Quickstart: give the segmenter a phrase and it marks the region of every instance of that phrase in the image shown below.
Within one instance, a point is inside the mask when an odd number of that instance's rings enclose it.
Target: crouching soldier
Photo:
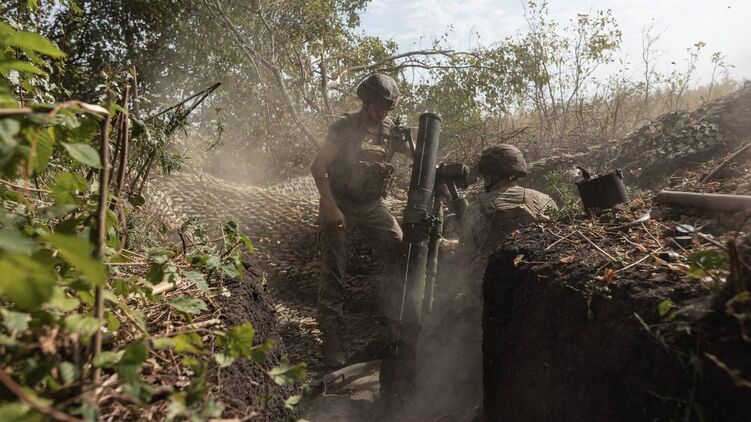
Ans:
[[[495,250],[510,233],[533,222],[547,220],[546,212],[557,209],[555,202],[548,195],[532,189],[528,189],[518,185],[517,180],[527,175],[527,165],[522,153],[517,147],[507,144],[501,144],[484,150],[479,159],[477,170],[483,178],[485,192],[467,207],[459,227],[459,243],[458,247],[459,257],[467,266],[466,288],[468,293],[480,295],[482,278],[491,253]]]
[[[402,230],[384,202],[394,169],[389,162],[395,152],[408,153],[409,147],[390,135],[393,123],[387,114],[396,106],[399,96],[398,84],[390,77],[379,73],[368,77],[358,86],[357,95],[363,102],[359,112],[346,115],[333,123],[329,128],[326,140],[310,168],[320,195],[319,222],[320,229],[319,244],[323,265],[323,269],[318,291],[318,321],[322,332],[324,357],[328,365],[339,366],[345,363],[346,358],[341,348],[339,334],[343,316],[343,305],[345,301],[344,275],[348,253],[347,248],[347,228],[357,227],[372,247],[382,258],[387,272],[396,265],[400,251]]]
[[[480,156],[477,170],[484,179],[484,192],[469,204],[458,222],[458,243],[447,243],[448,249],[456,252],[447,268],[448,275],[440,281],[446,284],[442,299],[445,303],[441,307],[450,311],[436,315],[430,331],[435,333],[432,348],[441,347],[441,354],[431,365],[443,368],[451,375],[451,383],[439,377],[429,381],[438,385],[451,385],[435,393],[446,396],[435,401],[452,403],[451,411],[461,420],[481,420],[482,398],[482,288],[483,277],[490,256],[497,247],[509,239],[509,235],[514,231],[529,224],[547,219],[545,212],[558,208],[549,196],[537,191],[519,186],[516,181],[527,174],[527,166],[523,155],[519,149],[511,145],[503,144],[486,149]]]

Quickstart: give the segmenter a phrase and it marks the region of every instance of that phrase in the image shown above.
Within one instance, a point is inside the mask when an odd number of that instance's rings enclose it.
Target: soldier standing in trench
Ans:
[[[356,93],[363,103],[359,112],[346,115],[333,123],[329,128],[326,139],[310,168],[320,195],[319,222],[320,229],[319,244],[323,265],[323,269],[318,290],[318,320],[323,339],[323,352],[326,363],[332,366],[342,366],[347,359],[341,348],[339,334],[343,316],[343,305],[345,300],[344,275],[347,258],[347,236],[344,228],[357,227],[384,261],[387,275],[398,261],[402,236],[401,228],[383,201],[394,171],[389,162],[395,152],[408,154],[409,146],[391,136],[392,122],[387,113],[395,108],[399,97],[399,91],[396,83],[391,77],[381,74],[374,74],[361,81]],[[388,286],[380,286],[381,296],[381,311],[387,316]],[[388,278],[382,277],[384,283]]]
[[[428,350],[441,348],[440,355],[427,358],[423,363],[428,384],[445,386],[435,392],[440,397],[433,402],[445,404],[444,412],[450,412],[461,420],[481,420],[482,390],[482,280],[491,254],[513,231],[535,222],[547,220],[546,212],[557,209],[555,202],[546,194],[519,186],[516,181],[527,174],[526,162],[521,151],[513,145],[503,144],[484,149],[479,159],[477,170],[483,178],[485,191],[467,206],[458,225],[458,243],[447,243],[447,249],[457,251],[448,268],[458,272],[442,279],[453,282],[445,287],[446,291],[442,300],[449,300],[440,309],[451,309],[431,322],[430,331],[436,335],[429,340]],[[435,371],[436,367],[446,371]]]

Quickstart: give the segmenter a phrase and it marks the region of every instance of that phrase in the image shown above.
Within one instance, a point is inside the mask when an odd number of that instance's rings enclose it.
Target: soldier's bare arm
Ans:
[[[329,165],[335,158],[338,152],[337,146],[331,142],[327,141],[323,145],[319,151],[311,166],[311,172],[314,179],[321,198],[321,210],[323,222],[327,224],[344,227],[345,223],[345,219],[343,214],[335,202],[328,178],[327,170]]]

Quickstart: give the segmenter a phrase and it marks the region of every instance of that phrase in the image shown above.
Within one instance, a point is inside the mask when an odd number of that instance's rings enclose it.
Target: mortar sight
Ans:
[[[454,185],[458,188],[465,189],[469,186],[468,179],[470,172],[470,168],[466,165],[462,163],[455,163],[447,164],[443,163],[439,165],[436,174],[436,185],[441,184]]]

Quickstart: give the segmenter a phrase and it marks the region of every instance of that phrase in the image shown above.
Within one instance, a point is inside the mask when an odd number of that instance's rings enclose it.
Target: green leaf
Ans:
[[[144,341],[136,341],[130,345],[125,349],[121,358],[118,364],[118,373],[124,382],[133,383],[138,381],[138,377],[142,364],[146,360],[149,351],[148,346]]]
[[[233,362],[234,364],[235,358],[225,355],[227,354],[221,353],[214,353],[213,355],[214,359],[221,368],[224,368],[229,367]]]
[[[215,255],[210,255],[212,256],[209,256],[206,262],[206,268],[210,271],[212,271],[216,269],[221,265],[221,261],[220,257]]]
[[[108,331],[113,333],[117,331],[118,331],[121,326],[121,322],[113,313],[109,311],[105,313],[105,317],[106,325]]]
[[[30,73],[38,75],[46,75],[47,73],[30,63],[22,61],[15,60],[13,61],[6,61],[0,62],[0,74],[7,75],[10,71],[14,71]]]
[[[56,310],[60,312],[70,312],[76,309],[80,304],[80,302],[77,298],[68,296],[62,288],[56,286],[53,288],[52,295],[49,300],[45,305],[45,309],[51,309]]]
[[[70,156],[77,161],[100,170],[102,166],[98,152],[89,145],[82,143],[70,143],[62,142],[62,144]]]
[[[299,405],[303,398],[303,395],[292,395],[286,400],[285,401],[285,407],[290,410],[294,410],[295,409],[297,405]]]
[[[104,267],[102,263],[91,256],[93,245],[87,241],[79,238],[58,234],[52,233],[43,235],[43,238],[59,251],[60,255],[70,264],[74,267],[91,282],[97,285],[101,285],[105,280],[107,275]]]
[[[67,329],[84,337],[90,337],[103,325],[103,321],[97,319],[89,316],[78,314],[72,314],[65,317],[65,325]]]
[[[178,311],[187,314],[200,314],[200,313],[208,310],[206,303],[202,300],[197,298],[193,298],[185,296],[183,296],[173,299],[168,302],[169,306]]]
[[[697,277],[703,277],[705,275],[705,270],[722,269],[727,267],[727,263],[724,252],[723,252],[718,249],[706,249],[701,251],[695,252],[688,255],[688,260],[692,262],[691,269],[692,270],[690,275]]]
[[[267,357],[268,352],[273,349],[273,342],[267,341],[268,342],[258,345],[254,346],[251,350],[251,359],[255,362],[261,364],[265,362]]]
[[[276,384],[283,386],[291,384],[297,380],[306,377],[306,363],[300,363],[293,365],[288,362],[281,362],[279,366],[272,369],[267,373],[274,379]]]
[[[59,372],[62,379],[64,385],[68,385],[75,381],[79,378],[80,374],[76,366],[70,362],[64,361],[58,365]]]
[[[658,304],[658,312],[661,318],[668,314],[673,307],[674,307],[674,303],[670,300],[664,300]]]
[[[27,237],[23,236],[22,233],[14,229],[8,228],[0,231],[0,250],[1,250],[11,253],[16,253],[29,256],[39,249],[39,245],[35,242]]]
[[[11,118],[6,118],[4,119],[0,119],[0,140],[4,144],[11,147],[15,147],[17,143],[15,136],[19,134],[21,127],[20,123],[16,120]]]
[[[251,324],[246,322],[233,327],[225,334],[224,343],[225,353],[229,356],[235,358],[239,357],[250,358],[252,351],[255,332],[254,328]]]
[[[233,264],[229,263],[220,266],[220,269],[223,274],[227,276],[232,278],[236,278],[240,275],[236,268]]]
[[[59,174],[55,177],[55,183],[52,188],[54,198],[57,203],[62,204],[78,204],[82,202],[82,199],[78,196],[87,190],[88,186],[88,182],[81,174],[67,172]]]
[[[26,310],[37,309],[51,297],[55,281],[55,277],[49,268],[30,258],[22,255],[10,254],[0,258],[0,292],[16,304],[19,309]]]
[[[4,43],[8,46],[17,47],[22,49],[26,49],[38,52],[54,58],[59,58],[66,57],[66,54],[60,50],[48,39],[36,33],[25,31],[20,31],[11,35],[4,40]]]
[[[95,367],[104,368],[112,367],[118,363],[119,363],[125,351],[118,351],[116,352],[110,351],[99,352],[99,354],[93,358],[93,363]]]
[[[44,416],[31,409],[29,405],[19,401],[11,402],[0,405],[0,420],[7,422],[41,422],[45,421]]]
[[[173,342],[174,342],[175,352],[179,353],[183,353],[200,354],[203,348],[203,343],[200,335],[194,332],[181,334],[172,338]]]
[[[28,328],[28,324],[31,320],[31,316],[29,314],[7,310],[8,309],[0,309],[0,314],[2,314],[4,326],[10,331],[24,331]]]
[[[164,337],[160,338],[153,338],[151,339],[152,345],[155,349],[162,350],[169,349],[175,346],[175,343],[171,337]]]
[[[194,284],[198,289],[205,292],[209,292],[209,287],[202,273],[195,271],[184,271],[183,274],[187,280]]]
[[[52,156],[55,142],[54,133],[50,130],[46,131],[41,131],[36,143],[34,161],[34,170],[35,174],[40,174],[48,164]]]

